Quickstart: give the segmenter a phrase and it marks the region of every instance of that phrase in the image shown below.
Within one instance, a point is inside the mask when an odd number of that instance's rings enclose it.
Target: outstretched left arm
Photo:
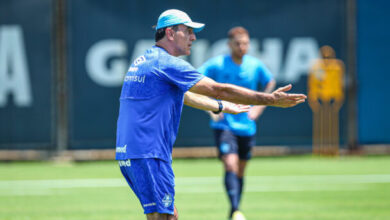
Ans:
[[[267,107],[264,105],[256,105],[258,106],[253,106],[250,111],[249,110],[248,117],[252,120],[257,120],[261,115],[265,109]],[[266,85],[265,89],[264,90],[265,93],[271,93],[274,89],[276,85],[276,84],[275,80],[270,80]]]
[[[210,98],[206,96],[187,91],[184,95],[184,104],[189,106],[203,110],[215,112],[219,110],[219,105],[217,101]],[[229,102],[225,101],[221,101],[223,106],[222,112],[227,113],[236,114],[244,112],[248,112],[250,108],[250,106],[246,105],[236,104]]]

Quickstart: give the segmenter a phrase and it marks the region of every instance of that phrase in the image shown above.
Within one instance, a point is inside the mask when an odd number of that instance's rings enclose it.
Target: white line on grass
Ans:
[[[390,183],[390,174],[374,174],[370,175],[309,175],[287,176],[246,176],[246,192],[272,192],[295,191],[306,191],[351,190],[363,190],[368,184],[377,183]],[[71,179],[49,180],[4,180],[0,181],[0,196],[11,195],[44,195],[61,194],[65,192],[60,189],[88,188],[127,187],[125,180],[121,178],[113,179]],[[180,177],[176,178],[176,189],[177,193],[223,193],[222,181],[222,177],[217,177]]]

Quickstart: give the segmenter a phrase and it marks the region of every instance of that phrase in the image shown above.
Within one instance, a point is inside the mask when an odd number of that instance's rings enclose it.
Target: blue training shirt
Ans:
[[[145,54],[136,59],[131,65],[125,77],[120,98],[120,107],[117,125],[116,160],[143,158],[158,158],[170,162],[172,159],[171,155],[173,145],[176,139],[178,129],[184,100],[184,93],[200,80],[203,76],[197,70],[184,60],[170,55],[165,49],[153,45],[151,49],[147,50]]]
[[[209,60],[197,70],[206,76],[220,83],[229,83],[248,88],[254,90],[258,90],[259,83],[264,88],[272,78],[272,74],[262,62],[256,58],[249,55],[244,55],[241,65],[235,64],[230,55],[221,55]],[[217,122],[211,120],[210,124],[212,128],[216,129],[231,130],[235,135],[244,136],[253,136],[256,132],[256,122],[248,118],[248,113],[241,113],[236,115],[224,113],[224,119]]]

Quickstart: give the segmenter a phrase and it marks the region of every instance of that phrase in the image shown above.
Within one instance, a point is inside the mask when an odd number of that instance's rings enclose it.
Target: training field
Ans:
[[[354,220],[390,219],[390,156],[362,157],[316,158],[309,156],[295,156],[293,157],[263,158],[253,158],[248,168],[245,190],[241,208],[249,220],[283,219],[310,220],[327,219]],[[141,207],[121,176],[119,169],[114,161],[97,162],[67,163],[60,164],[51,162],[22,162],[0,163],[0,220],[48,220],[73,219],[82,220],[115,219],[144,220]],[[193,160],[175,159],[173,163],[176,179],[176,202],[181,220],[225,220],[228,212],[228,203],[222,187],[222,167],[217,159],[203,159]]]

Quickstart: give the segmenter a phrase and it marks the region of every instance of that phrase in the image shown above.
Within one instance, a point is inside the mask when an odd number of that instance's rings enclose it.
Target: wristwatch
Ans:
[[[223,105],[221,100],[217,100],[219,107],[218,111],[213,111],[214,114],[218,114],[222,112],[223,108]]]

